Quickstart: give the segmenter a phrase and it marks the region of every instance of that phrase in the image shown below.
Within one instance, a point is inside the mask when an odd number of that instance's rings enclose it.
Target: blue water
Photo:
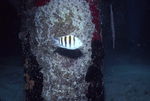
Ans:
[[[0,58],[0,64],[1,62],[0,69],[0,101],[24,101],[24,84],[23,73],[24,69],[23,71],[23,66],[19,64],[21,64],[20,58],[13,57],[9,58],[8,57],[6,58]]]
[[[150,65],[112,65],[114,66],[105,67],[104,70],[104,77],[105,95],[105,100],[108,101],[150,101]]]

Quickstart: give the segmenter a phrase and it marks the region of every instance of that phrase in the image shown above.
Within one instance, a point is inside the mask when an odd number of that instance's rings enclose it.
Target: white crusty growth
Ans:
[[[95,26],[92,22],[92,18],[91,13],[89,6],[89,3],[86,2],[86,0],[50,0],[50,2],[43,6],[37,8],[37,9],[36,13],[35,11],[34,26],[30,26],[31,32],[31,43],[30,41],[32,52],[36,57],[38,63],[39,63],[40,67],[42,67],[41,72],[43,75],[43,85],[42,96],[44,99],[44,101],[87,101],[86,95],[84,94],[85,92],[88,88],[88,83],[84,80],[85,78],[88,67],[90,66],[92,62],[91,57],[92,53],[91,42],[93,34],[95,30]],[[53,33],[56,40],[58,39],[55,37],[60,37],[68,35],[76,36],[83,43],[81,48],[80,46],[80,50],[82,53],[84,55],[78,58],[74,58],[66,57],[61,54],[54,52],[55,48],[52,47],[53,42],[54,41],[50,39]],[[73,55],[74,55],[79,52],[75,51]],[[59,42],[59,44],[61,44],[66,45],[64,44]]]

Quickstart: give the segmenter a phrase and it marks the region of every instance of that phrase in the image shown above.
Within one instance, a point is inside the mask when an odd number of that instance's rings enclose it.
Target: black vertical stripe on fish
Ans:
[[[72,38],[73,37],[69,36],[69,45],[71,48],[71,42]]]
[[[63,38],[61,38],[61,45],[63,45]]]
[[[65,36],[65,48],[67,45],[67,41]]]

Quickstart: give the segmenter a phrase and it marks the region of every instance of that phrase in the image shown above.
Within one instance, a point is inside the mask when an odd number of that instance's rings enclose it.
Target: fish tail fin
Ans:
[[[59,44],[57,39],[59,38],[55,39],[54,37],[54,33],[52,36],[51,34],[51,40],[53,41],[52,45],[55,46]]]

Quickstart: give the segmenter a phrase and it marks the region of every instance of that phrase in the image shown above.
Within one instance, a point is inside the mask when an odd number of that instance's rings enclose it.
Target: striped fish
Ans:
[[[54,42],[54,44],[52,45],[56,46],[67,49],[72,50],[78,49],[78,48],[82,46],[82,43],[80,39],[72,35],[68,35],[60,37],[57,37],[56,40],[53,36],[55,35],[52,35],[51,37]]]

